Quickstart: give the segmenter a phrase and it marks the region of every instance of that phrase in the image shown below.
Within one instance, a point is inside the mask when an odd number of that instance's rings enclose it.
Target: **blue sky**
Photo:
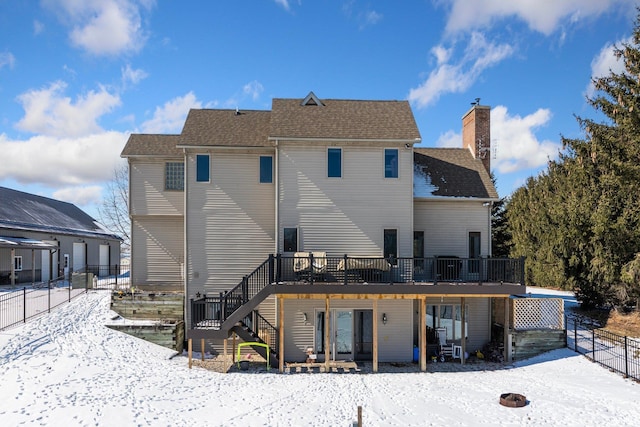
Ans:
[[[372,99],[409,99],[425,146],[461,146],[461,118],[475,98],[492,107],[492,163],[501,197],[509,194],[530,176],[538,173],[560,150],[560,136],[581,137],[574,115],[597,117],[584,98],[590,92],[590,78],[622,68],[612,54],[612,46],[631,36],[638,0],[541,0],[537,1],[463,0],[415,0],[395,1],[325,0],[169,1],[141,0],[0,0],[0,185],[74,203],[96,217],[105,184],[120,161],[120,153],[130,133],[179,133],[189,108],[270,109],[272,97],[302,98],[312,91],[320,98]]]

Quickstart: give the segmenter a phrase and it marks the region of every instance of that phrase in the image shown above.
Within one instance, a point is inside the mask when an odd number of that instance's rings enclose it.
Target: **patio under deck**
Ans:
[[[188,338],[223,338],[240,325],[253,325],[257,320],[255,309],[268,296],[275,295],[279,301],[278,325],[271,325],[260,317],[261,327],[267,326],[271,331],[273,344],[278,342],[276,351],[280,372],[284,370],[284,300],[299,299],[325,300],[325,312],[329,311],[332,300],[363,299],[372,301],[374,318],[378,318],[378,301],[388,299],[418,300],[420,307],[420,320],[424,323],[427,297],[459,297],[463,306],[466,298],[490,297],[504,299],[506,305],[510,296],[525,293],[524,276],[524,259],[464,259],[453,257],[441,257],[420,259],[408,258],[401,259],[333,257],[313,256],[317,253],[303,253],[292,257],[272,256],[232,289],[216,296],[205,296],[191,301],[191,329],[187,331]],[[418,326],[424,332],[420,337],[420,369],[426,369],[426,323]],[[373,360],[374,371],[378,371],[377,338],[375,338]],[[376,325],[374,321],[373,337],[377,337]],[[325,360],[330,360],[327,353]]]

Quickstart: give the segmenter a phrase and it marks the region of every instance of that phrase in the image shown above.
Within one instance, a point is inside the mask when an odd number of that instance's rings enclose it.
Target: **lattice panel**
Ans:
[[[524,298],[512,300],[513,304],[513,329],[518,330],[547,329],[564,329],[564,301],[559,298]]]

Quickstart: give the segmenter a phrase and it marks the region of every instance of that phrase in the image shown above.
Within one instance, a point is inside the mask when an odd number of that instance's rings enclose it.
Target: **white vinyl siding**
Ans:
[[[412,312],[413,300],[408,299],[404,300],[378,300],[378,316],[374,319],[378,324],[378,334],[379,362],[385,362],[411,362],[413,355],[413,345]],[[325,300],[320,299],[306,300],[286,299],[284,303],[285,313],[285,360],[304,361],[306,357],[305,351],[307,347],[314,347],[314,334],[316,318],[316,311],[325,311]],[[330,300],[330,309],[373,309],[373,304],[372,300]],[[388,320],[386,325],[382,323],[382,313],[386,313]],[[319,360],[324,360],[324,354],[318,354]],[[307,313],[307,323],[303,319],[303,313]]]
[[[398,229],[398,257],[411,256],[413,240],[412,213],[412,173],[401,173],[398,179],[385,179],[379,168],[384,164],[384,146],[350,146],[346,143],[342,144],[342,179],[328,179],[326,166],[327,146],[307,144],[300,142],[279,145],[279,228],[298,226],[299,251],[324,251],[329,256],[382,256],[384,229]],[[411,171],[413,159],[411,150],[402,149],[398,150],[401,170]],[[282,251],[283,241],[279,240],[279,251]]]
[[[269,254],[273,253],[275,242],[275,186],[266,186],[259,183],[259,156],[274,153],[268,150],[247,151],[243,150],[211,151],[211,183],[195,185],[196,155],[188,155],[186,163],[187,171],[187,216],[186,221],[188,298],[193,296],[196,292],[212,294],[231,289],[268,258]]]
[[[469,232],[481,232],[481,256],[486,257],[489,253],[489,226],[488,207],[483,206],[481,201],[462,201],[416,200],[414,204],[414,229],[419,230],[425,230],[424,240],[425,246],[425,257],[442,256],[449,256],[468,257],[469,247]]]
[[[177,160],[134,160],[130,159],[130,215],[183,215],[184,211],[184,191],[165,190],[165,169],[167,161],[179,161]]]
[[[169,218],[147,217],[145,218],[137,218],[132,221],[132,261],[132,285],[170,285],[174,287],[182,285],[183,241],[183,217]]]

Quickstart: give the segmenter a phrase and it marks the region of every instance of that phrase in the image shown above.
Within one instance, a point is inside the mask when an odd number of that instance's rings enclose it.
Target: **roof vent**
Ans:
[[[241,114],[238,107],[237,106],[234,114],[236,115],[240,115]]]
[[[323,105],[319,98],[312,92],[310,92],[303,100],[301,103],[301,106],[323,106]]]

